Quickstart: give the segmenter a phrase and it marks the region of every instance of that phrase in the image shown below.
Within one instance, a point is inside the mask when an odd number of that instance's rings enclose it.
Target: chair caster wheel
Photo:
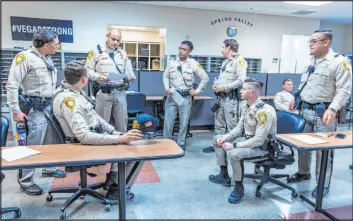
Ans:
[[[107,204],[105,207],[105,211],[108,212],[111,210],[111,204]]]
[[[47,202],[51,202],[53,199],[53,195],[49,194],[48,196],[47,194],[46,200]]]
[[[82,200],[86,197],[83,195],[81,196],[80,197],[81,201]]]
[[[257,197],[261,197],[261,192],[256,192],[255,196]]]
[[[66,212],[62,212],[60,216],[60,220],[64,220],[66,217]]]
[[[19,211],[15,211],[14,216],[15,220],[16,219],[21,217],[21,210],[17,210]]]
[[[298,196],[299,195],[295,192],[292,192],[292,197],[297,198]]]

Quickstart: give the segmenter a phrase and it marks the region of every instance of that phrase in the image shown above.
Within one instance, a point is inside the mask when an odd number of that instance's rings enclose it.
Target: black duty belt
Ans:
[[[65,141],[66,144],[75,143],[80,143],[80,141],[76,138],[69,137],[65,136],[64,140],[65,138]]]
[[[181,96],[186,97],[190,95],[189,92],[190,91],[186,89],[184,90],[176,90]]]
[[[108,94],[111,93],[113,91],[123,91],[127,88],[123,85],[119,85],[107,84],[101,84],[103,83],[99,84],[99,88],[103,94],[104,93]]]
[[[43,111],[45,108],[46,107],[50,105],[50,102],[51,98],[46,98],[34,96],[26,96],[25,94],[25,106],[26,104],[29,108],[33,108],[34,111],[40,110],[38,111]]]
[[[330,103],[331,102],[324,102],[312,104],[307,102],[302,101],[301,105],[301,109],[306,109],[315,110],[317,105],[323,105],[321,104],[325,105],[325,109],[327,109],[329,107]]]

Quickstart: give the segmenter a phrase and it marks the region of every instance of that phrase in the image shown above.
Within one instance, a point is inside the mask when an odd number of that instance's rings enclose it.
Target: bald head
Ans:
[[[107,39],[107,46],[108,48],[116,50],[118,47],[120,43],[122,35],[120,29],[116,28],[110,28],[107,33],[106,35]]]
[[[120,34],[120,37],[122,35],[120,29],[118,28],[112,27],[114,28],[110,28],[107,33],[107,36],[111,35],[112,33],[115,34]]]

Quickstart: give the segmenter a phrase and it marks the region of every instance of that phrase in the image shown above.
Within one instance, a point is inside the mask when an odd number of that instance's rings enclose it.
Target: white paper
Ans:
[[[126,72],[127,77],[133,77],[134,75],[133,69],[131,64],[131,60],[129,59],[127,59],[126,64],[126,69],[125,74]]]
[[[329,142],[318,138],[315,138],[315,137],[308,135],[291,135],[292,138],[293,136],[293,138],[301,141],[308,144],[320,144],[327,143]]]
[[[171,90],[172,94],[171,96],[173,100],[177,103],[178,106],[180,106],[184,103],[184,99],[173,87]]]
[[[16,147],[7,149],[1,150],[1,158],[9,162],[16,160],[21,159],[38,154],[42,153],[41,152],[36,150],[31,149],[25,146],[20,146]]]
[[[112,72],[110,72],[107,77],[109,80],[109,81],[114,82],[122,82],[123,79],[127,77],[125,74],[120,74]]]

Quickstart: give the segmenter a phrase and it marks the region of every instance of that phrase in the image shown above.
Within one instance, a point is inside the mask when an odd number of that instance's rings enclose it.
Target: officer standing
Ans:
[[[47,130],[48,125],[46,120],[42,111],[49,103],[55,89],[57,78],[57,70],[54,66],[53,62],[48,55],[55,54],[59,46],[58,35],[54,32],[43,28],[33,34],[33,47],[16,55],[11,66],[8,80],[6,84],[7,96],[7,102],[13,113],[13,119],[18,123],[27,121],[28,127],[27,145],[40,145],[50,143],[50,134]],[[20,185],[20,189],[28,195],[39,195],[44,192],[39,186],[35,184],[33,177],[36,169],[20,169],[18,175],[18,181]],[[44,168],[42,171],[42,176],[49,177],[54,177],[61,178],[66,176],[66,172],[53,168]],[[25,97],[27,109],[29,110],[29,113],[23,113],[20,108],[18,98],[20,85]]]
[[[234,39],[226,39],[223,43],[222,49],[222,53],[225,59],[222,64],[220,72],[218,79],[212,87],[217,98],[217,104],[219,107],[215,113],[215,131],[214,136],[223,135],[232,130],[237,124],[239,118],[238,114],[240,101],[239,92],[246,77],[247,63],[242,56],[238,54],[239,47],[239,43]],[[203,148],[203,152],[207,153],[215,151],[214,150],[213,146]]]
[[[293,84],[292,80],[288,79],[285,79],[282,83],[282,85],[283,91],[279,92],[275,94],[274,102],[276,110],[281,111],[289,111],[289,106],[291,101],[292,102],[294,99],[294,97],[292,93],[293,88]]]
[[[262,83],[254,79],[247,78],[244,83],[240,92],[242,100],[246,101],[246,107],[242,110],[242,114],[237,125],[227,134],[214,137],[214,145],[217,158],[217,163],[220,167],[220,174],[216,175],[209,175],[209,181],[229,187],[231,186],[231,180],[228,174],[227,165],[227,154],[229,157],[233,172],[233,180],[235,183],[235,188],[227,200],[231,203],[236,203],[240,201],[244,194],[243,180],[244,172],[244,161],[249,161],[253,162],[266,159],[268,157],[267,144],[267,138],[272,139],[277,132],[277,119],[276,112],[273,107],[265,103],[259,98],[261,91]]]
[[[111,117],[113,117],[115,126],[118,131],[126,132],[127,128],[128,114],[127,115],[126,89],[127,89],[126,84],[127,82],[122,80],[118,81],[109,81],[112,80],[107,78],[110,73],[117,77],[126,78],[131,82],[135,80],[136,78],[132,70],[131,62],[129,60],[125,51],[119,47],[122,35],[120,30],[116,28],[111,28],[106,35],[107,39],[105,45],[97,45],[97,47],[89,52],[87,59],[86,66],[88,70],[88,75],[91,80],[95,82],[93,90],[97,90],[96,99],[96,105],[95,110],[106,122],[110,122]]]
[[[307,72],[302,75],[299,90],[296,94],[296,104],[291,103],[290,108],[292,111],[296,108],[300,110],[300,115],[306,119],[305,127],[303,132],[329,132],[336,131],[337,113],[346,103],[350,96],[352,88],[352,76],[351,65],[348,59],[341,55],[336,53],[331,49],[331,45],[333,36],[331,30],[317,30],[312,35],[310,41],[310,54],[313,55]],[[311,178],[311,151],[298,151],[298,172],[289,178],[287,182],[298,182],[303,180],[307,180]],[[324,196],[328,193],[332,174],[332,170],[334,155],[334,150],[329,150],[324,192]],[[322,155],[322,151],[316,151],[316,181],[318,181],[321,159]],[[312,191],[312,196],[316,198],[317,192],[317,187]]]
[[[165,104],[165,117],[163,131],[163,137],[166,138],[172,139],[172,134],[175,120],[178,112],[179,113],[180,125],[177,142],[185,151],[186,134],[192,106],[192,97],[203,91],[209,81],[209,77],[200,64],[192,58],[188,57],[193,49],[193,44],[189,41],[186,40],[181,42],[179,48],[179,56],[173,60],[169,61],[163,76],[163,82],[167,97]],[[178,105],[178,103],[173,99],[174,93],[179,93],[183,98],[182,103]],[[198,76],[201,80],[197,88],[193,88],[195,76]]]
[[[124,144],[129,142],[143,139],[143,134],[138,130],[131,130],[126,133],[118,132],[114,127],[109,124],[97,114],[82,88],[87,84],[88,81],[87,70],[83,61],[71,61],[66,64],[64,72],[65,79],[55,93],[53,97],[53,112],[65,134],[65,140],[71,143],[77,143],[93,145],[118,144]],[[143,162],[129,162],[126,166],[127,179],[126,181],[128,189],[126,199],[131,200],[134,196],[134,194],[129,192],[143,166]],[[117,202],[119,198],[118,179],[117,170],[112,170],[111,168],[110,176],[106,183],[110,183],[108,192],[106,197]]]

